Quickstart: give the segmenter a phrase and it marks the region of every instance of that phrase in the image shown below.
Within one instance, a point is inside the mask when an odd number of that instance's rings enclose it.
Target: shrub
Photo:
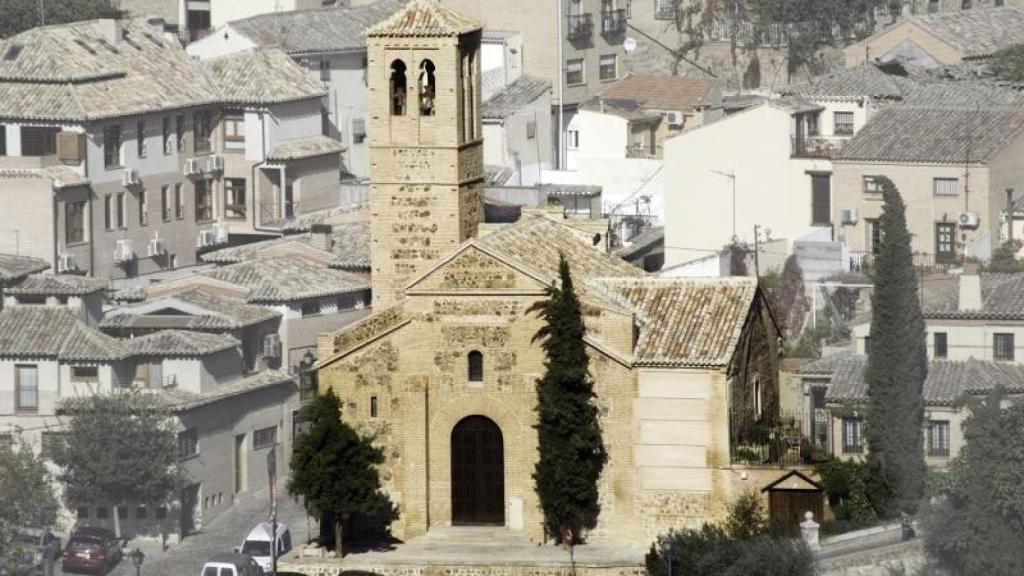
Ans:
[[[855,460],[844,460],[834,459],[819,464],[816,469],[826,493],[837,522],[849,529],[855,529],[872,523],[883,515],[879,512],[884,510],[888,495],[867,462]]]
[[[706,524],[700,529],[673,531],[660,537],[651,547],[645,559],[647,573],[651,576],[668,576],[670,564],[672,576],[811,576],[816,573],[813,554],[802,540],[764,534],[745,539],[732,538],[724,528]]]
[[[726,521],[725,528],[727,532],[732,538],[743,539],[749,539],[766,533],[768,529],[768,516],[761,497],[755,490],[751,489],[740,495],[732,504]]]

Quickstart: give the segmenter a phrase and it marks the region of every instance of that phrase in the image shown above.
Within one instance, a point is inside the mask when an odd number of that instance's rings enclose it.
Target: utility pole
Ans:
[[[755,276],[759,281],[760,276],[759,269],[759,230],[760,226],[756,224],[754,226],[754,256],[755,272]]]

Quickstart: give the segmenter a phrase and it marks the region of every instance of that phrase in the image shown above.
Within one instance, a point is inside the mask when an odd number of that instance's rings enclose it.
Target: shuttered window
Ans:
[[[933,192],[934,196],[952,196],[954,197],[958,195],[958,178],[933,178]]]

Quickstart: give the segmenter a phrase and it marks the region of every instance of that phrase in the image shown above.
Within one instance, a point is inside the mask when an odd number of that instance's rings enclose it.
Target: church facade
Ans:
[[[367,31],[371,89],[372,275],[375,308],[369,318],[318,338],[318,373],[321,392],[332,388],[344,402],[342,418],[385,449],[382,480],[400,511],[392,533],[404,540],[447,525],[501,525],[543,541],[542,515],[531,477],[537,457],[535,381],[543,374],[544,353],[534,337],[542,321],[528,310],[557,279],[559,254],[568,260],[583,306],[587,344],[608,461],[600,482],[601,515],[593,537],[643,543],[669,528],[723,518],[728,502],[744,489],[760,488],[756,471],[741,470],[731,462],[743,425],[778,415],[779,330],[754,279],[658,279],[605,252],[593,235],[556,213],[526,213],[518,222],[483,232],[478,24],[430,0],[413,0],[398,13]]]

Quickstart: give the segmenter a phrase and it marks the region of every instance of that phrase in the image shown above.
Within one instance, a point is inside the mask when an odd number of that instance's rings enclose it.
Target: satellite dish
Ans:
[[[635,38],[631,37],[626,37],[623,42],[623,47],[626,53],[630,53],[634,51],[637,47],[637,42]]]

